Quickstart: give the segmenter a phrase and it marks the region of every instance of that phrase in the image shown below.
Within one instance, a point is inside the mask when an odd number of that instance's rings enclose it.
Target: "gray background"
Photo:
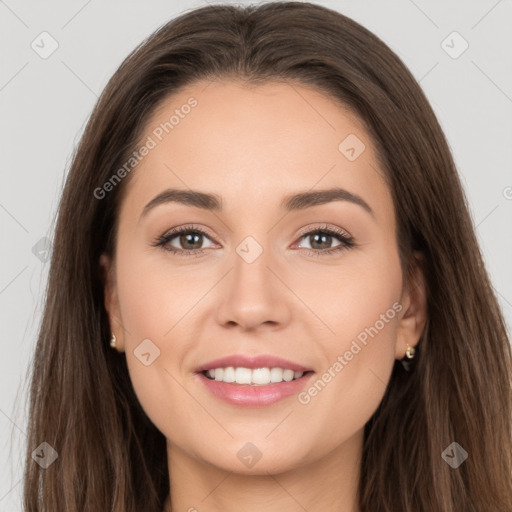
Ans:
[[[43,295],[49,263],[45,261],[45,237],[52,238],[52,222],[71,155],[99,93],[125,56],[156,28],[183,11],[206,5],[205,1],[131,1],[65,0],[49,2],[0,0],[1,45],[0,92],[2,155],[0,198],[1,245],[0,290],[1,349],[0,370],[0,512],[21,511],[21,476],[26,425],[27,366],[32,354],[41,317]],[[479,240],[510,331],[512,323],[512,239],[510,225],[512,210],[512,0],[452,1],[399,0],[389,1],[318,1],[351,17],[381,37],[403,60],[421,84],[446,134],[465,186]],[[51,48],[48,36],[39,36],[45,30],[58,42],[58,49],[45,60],[31,46],[32,42],[43,50]],[[449,35],[456,30],[470,46],[457,58],[452,57],[463,48],[463,40]]]

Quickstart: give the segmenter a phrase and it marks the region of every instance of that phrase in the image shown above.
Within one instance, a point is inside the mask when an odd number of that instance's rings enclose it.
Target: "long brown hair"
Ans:
[[[366,512],[429,512],[512,511],[512,356],[504,322],[479,250],[463,190],[446,139],[422,90],[399,58],[375,35],[342,14],[309,2],[281,2],[242,7],[213,5],[188,12],[162,26],[124,61],[100,96],[72,160],[58,212],[44,314],[31,371],[30,412],[23,502],[27,511],[76,511],[161,512],[169,487],[165,438],[145,415],[132,388],[125,357],[109,348],[110,329],[104,301],[99,255],[114,252],[118,209],[129,175],[101,200],[93,192],[107,182],[134,150],[149,116],[166,97],[198,79],[234,78],[254,84],[276,80],[313,86],[352,110],[366,125],[394,200],[400,256],[406,277],[412,265],[412,250],[422,252],[428,292],[428,321],[409,373],[397,360],[382,403],[366,426],[359,495],[361,509]],[[58,452],[58,459],[45,470],[33,461],[30,453],[45,440]],[[455,469],[445,462],[441,453],[455,441],[469,454],[467,460]]]

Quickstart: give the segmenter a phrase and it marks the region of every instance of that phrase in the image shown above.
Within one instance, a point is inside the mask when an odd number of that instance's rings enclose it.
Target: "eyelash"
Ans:
[[[338,246],[326,250],[316,249],[303,249],[308,255],[317,256],[321,256],[331,255],[356,246],[355,239],[344,232],[335,228],[324,225],[302,233],[300,235],[299,240],[309,235],[320,234],[327,234],[336,238],[341,242]],[[200,234],[210,238],[210,234],[202,229],[191,226],[182,226],[156,238],[151,246],[160,247],[164,250],[178,255],[182,255],[186,257],[195,256],[200,256],[208,249],[198,249],[188,250],[178,249],[173,247],[169,248],[165,247],[171,240],[182,234]]]

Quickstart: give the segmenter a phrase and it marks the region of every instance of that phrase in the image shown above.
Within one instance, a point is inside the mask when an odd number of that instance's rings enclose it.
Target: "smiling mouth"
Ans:
[[[207,379],[234,385],[262,386],[289,382],[300,379],[313,372],[311,371],[294,371],[290,369],[275,367],[266,367],[253,369],[242,367],[225,367],[206,370],[201,372]]]

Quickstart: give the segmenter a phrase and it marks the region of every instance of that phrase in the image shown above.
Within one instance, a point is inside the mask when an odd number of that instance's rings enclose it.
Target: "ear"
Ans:
[[[415,260],[413,272],[410,278],[404,287],[402,294],[401,303],[403,307],[397,330],[396,359],[403,359],[408,345],[415,348],[420,339],[425,327],[427,316],[427,291],[424,267],[424,258],[422,254],[416,251],[413,256]]]
[[[105,254],[100,255],[100,266],[102,273],[102,279],[104,290],[104,303],[109,319],[110,328],[111,334],[115,334],[116,338],[116,349],[121,352],[124,351],[124,331],[120,313],[115,274],[115,265],[111,258]]]

